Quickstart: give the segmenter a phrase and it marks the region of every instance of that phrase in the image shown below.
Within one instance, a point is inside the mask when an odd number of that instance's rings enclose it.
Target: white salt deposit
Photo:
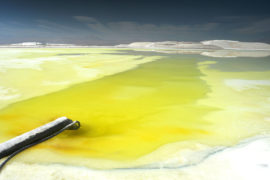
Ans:
[[[173,168],[141,169],[132,169],[98,170],[90,169],[83,167],[73,166],[58,164],[28,164],[16,162],[10,162],[1,173],[0,180],[13,179],[19,179],[22,177],[29,180],[53,180],[60,179],[79,180],[83,179],[100,180],[104,180],[108,179],[113,180],[135,180],[139,179],[148,180],[162,180],[166,179],[175,180],[181,179],[190,180],[251,180],[257,179],[264,180],[270,180],[270,136],[260,136],[244,141],[233,147],[229,148],[210,154],[200,161],[198,163],[177,168]]]
[[[270,45],[265,43],[253,42],[241,42],[237,41],[223,40],[212,40],[208,41],[202,41],[201,43],[204,45],[211,45],[219,47],[223,49],[227,49],[242,50],[270,50]]]
[[[18,98],[22,95],[18,93],[18,90],[14,89],[15,88],[0,87],[0,101],[2,101],[14,99]]]
[[[237,91],[241,91],[249,89],[259,89],[261,85],[262,86],[270,86],[270,80],[252,80],[236,79],[227,79],[223,81],[225,82],[224,83],[228,86],[232,88]]]

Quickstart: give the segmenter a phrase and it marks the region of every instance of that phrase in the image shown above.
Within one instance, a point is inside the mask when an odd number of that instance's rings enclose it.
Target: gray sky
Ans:
[[[53,43],[63,43],[107,45],[132,42],[137,41],[163,41],[167,40],[184,41],[196,41],[216,39],[224,39],[246,41],[253,41],[270,42],[270,18],[269,3],[265,0],[249,1],[251,0],[225,1],[219,1],[209,0],[202,1],[172,0],[162,1],[156,0],[132,1],[114,0],[116,1],[96,0],[87,1],[85,0],[78,0],[74,1],[68,0],[49,0],[45,1],[29,0],[11,0],[1,2],[0,11],[0,44],[13,43],[27,41],[37,41]]]

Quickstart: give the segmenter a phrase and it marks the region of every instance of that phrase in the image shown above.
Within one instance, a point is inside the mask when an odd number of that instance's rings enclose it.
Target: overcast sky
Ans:
[[[202,1],[194,0],[168,0],[164,1],[154,0],[137,0],[133,1],[129,0],[92,0],[88,1],[84,0],[46,0],[41,1],[35,0],[0,0],[0,44],[13,43],[27,41],[37,41],[53,43],[66,43],[98,45],[108,45],[138,41],[163,41],[167,40],[184,41],[196,41],[216,39],[224,39],[246,41],[253,41],[270,42],[270,5],[267,0],[229,0],[225,1],[219,0],[206,0]]]

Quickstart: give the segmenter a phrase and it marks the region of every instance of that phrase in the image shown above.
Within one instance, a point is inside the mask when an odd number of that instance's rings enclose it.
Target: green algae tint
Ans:
[[[207,95],[211,92],[209,86],[204,79],[204,76],[198,67],[198,63],[195,58],[181,58],[178,55],[141,65],[136,68],[131,70],[92,81],[75,85],[67,89],[16,103],[0,111],[1,127],[6,127],[0,131],[7,139],[15,136],[44,124],[62,116],[66,116],[71,119],[80,121],[82,125],[80,131],[74,131],[66,132],[52,140],[35,147],[37,149],[50,149],[60,153],[82,157],[97,158],[119,160],[132,160],[148,154],[152,152],[161,146],[172,142],[187,141],[212,145],[227,145],[232,144],[238,141],[240,137],[244,137],[251,134],[247,133],[247,124],[243,129],[239,123],[236,131],[229,131],[234,125],[229,118],[218,116],[221,119],[208,117],[209,114],[214,114],[221,109],[204,103],[197,103],[208,98]]]

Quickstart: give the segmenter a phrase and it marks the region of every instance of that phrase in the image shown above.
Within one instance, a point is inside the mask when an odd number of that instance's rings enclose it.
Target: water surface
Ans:
[[[2,72],[7,76],[6,80],[24,82],[24,76],[11,76],[21,71],[30,77],[21,88],[31,92],[37,91],[30,86],[33,81],[36,86],[35,73],[44,74],[48,71],[57,70],[42,77],[36,77],[42,80],[49,76],[51,81],[63,82],[67,80],[65,76],[72,78],[79,78],[77,74],[88,69],[90,73],[101,69],[95,66],[106,67],[106,63],[116,61],[120,58],[127,59],[126,64],[124,60],[117,64],[113,64],[108,68],[115,69],[122,67],[118,72],[105,74],[111,70],[105,69],[102,76],[95,78],[89,76],[84,78],[83,82],[75,81],[58,89],[59,84],[49,84],[55,91],[45,90],[34,97],[12,103],[0,110],[1,139],[6,140],[62,116],[66,116],[71,119],[80,121],[83,127],[78,131],[66,132],[52,140],[34,147],[32,151],[44,149],[57,154],[77,158],[82,158],[86,161],[90,159],[99,159],[130,162],[142,157],[149,155],[164,145],[176,142],[185,142],[183,149],[193,148],[197,144],[203,144],[210,147],[229,146],[234,144],[245,138],[264,133],[269,133],[270,127],[269,119],[270,115],[269,107],[270,97],[270,69],[265,66],[270,58],[210,58],[197,55],[163,55],[150,52],[143,52],[108,50],[91,52],[91,49],[65,50],[46,49],[42,55],[34,57],[33,62],[38,58],[44,57],[57,59],[35,71],[24,68],[5,68],[10,72]],[[84,68],[74,71],[73,67],[80,64]],[[70,62],[57,60],[71,58]],[[95,167],[103,167],[102,162]],[[69,70],[63,69],[69,64]],[[47,85],[43,83],[38,88]],[[43,157],[37,157],[37,162]],[[77,164],[75,159],[71,164]],[[136,64],[139,60],[144,63]],[[94,54],[99,54],[95,58]]]

